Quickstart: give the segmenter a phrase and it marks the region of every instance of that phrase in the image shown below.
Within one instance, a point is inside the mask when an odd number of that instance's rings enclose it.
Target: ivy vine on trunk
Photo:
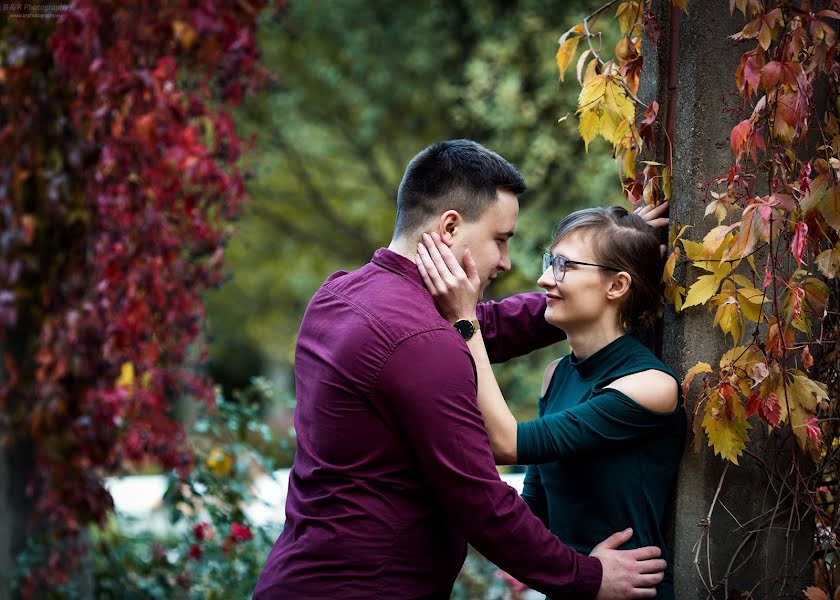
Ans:
[[[688,395],[693,380],[702,374],[702,382],[693,397],[695,446],[699,452],[704,438],[716,454],[736,465],[745,452],[758,460],[749,447],[749,429],[758,425],[792,434],[800,451],[810,456],[816,464],[813,475],[794,470],[792,476],[808,490],[802,506],[816,517],[817,536],[814,585],[804,591],[810,599],[836,597],[840,594],[836,504],[840,429],[839,408],[840,286],[836,283],[840,262],[840,68],[837,58],[839,1],[730,0],[727,18],[733,19],[732,41],[745,49],[731,79],[741,96],[741,116],[730,132],[732,165],[703,187],[707,218],[716,223],[702,240],[691,241],[690,225],[674,224],[663,279],[665,298],[677,312],[705,307],[714,313],[714,327],[731,345],[724,355],[695,365],[686,375],[683,388]],[[622,187],[630,202],[656,204],[671,198],[672,130],[666,126],[666,156],[659,161],[640,161],[640,153],[653,153],[653,129],[659,117],[659,101],[645,105],[637,96],[642,65],[642,39],[645,35],[655,47],[661,32],[653,0],[613,1],[606,4],[560,37],[557,58],[561,81],[577,55],[576,72],[581,88],[578,110],[580,133],[586,144],[599,135],[611,142]],[[621,36],[610,57],[593,25],[599,16],[614,14]],[[686,0],[671,1],[671,30],[687,6]],[[697,275],[685,289],[674,271],[690,266]]]

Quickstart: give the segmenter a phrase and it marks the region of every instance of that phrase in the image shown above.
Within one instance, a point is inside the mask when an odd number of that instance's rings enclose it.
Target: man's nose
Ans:
[[[502,252],[500,257],[499,266],[499,270],[504,271],[508,271],[512,268],[509,251],[506,247]]]

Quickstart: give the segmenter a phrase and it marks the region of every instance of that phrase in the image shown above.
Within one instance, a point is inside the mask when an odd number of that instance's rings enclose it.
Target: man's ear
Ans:
[[[610,277],[610,284],[607,290],[607,297],[612,300],[617,300],[622,298],[628,294],[632,282],[632,278],[629,273],[622,271],[615,274]]]
[[[442,241],[448,246],[452,246],[455,237],[459,228],[463,223],[463,219],[459,212],[452,210],[448,210],[440,216],[437,227],[437,231]]]

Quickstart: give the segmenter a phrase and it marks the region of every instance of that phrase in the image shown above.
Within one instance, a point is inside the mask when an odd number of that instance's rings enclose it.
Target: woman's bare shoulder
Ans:
[[[545,395],[554,373],[559,363],[562,359],[562,357],[551,362],[546,368],[544,374],[541,392],[540,395],[541,396]]]
[[[655,369],[651,369],[624,376],[613,381],[606,387],[616,389],[626,395],[639,404],[652,411],[660,413],[670,413],[676,408],[678,400],[678,388],[676,380],[669,374]]]

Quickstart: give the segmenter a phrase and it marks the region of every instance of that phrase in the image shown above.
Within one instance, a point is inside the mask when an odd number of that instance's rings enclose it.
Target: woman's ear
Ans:
[[[441,215],[438,224],[437,231],[441,239],[446,245],[451,247],[463,221],[461,214],[454,210],[449,210]]]
[[[629,292],[632,281],[632,278],[629,273],[622,271],[613,275],[610,279],[610,284],[607,291],[607,297],[612,300],[618,300],[624,298]]]

